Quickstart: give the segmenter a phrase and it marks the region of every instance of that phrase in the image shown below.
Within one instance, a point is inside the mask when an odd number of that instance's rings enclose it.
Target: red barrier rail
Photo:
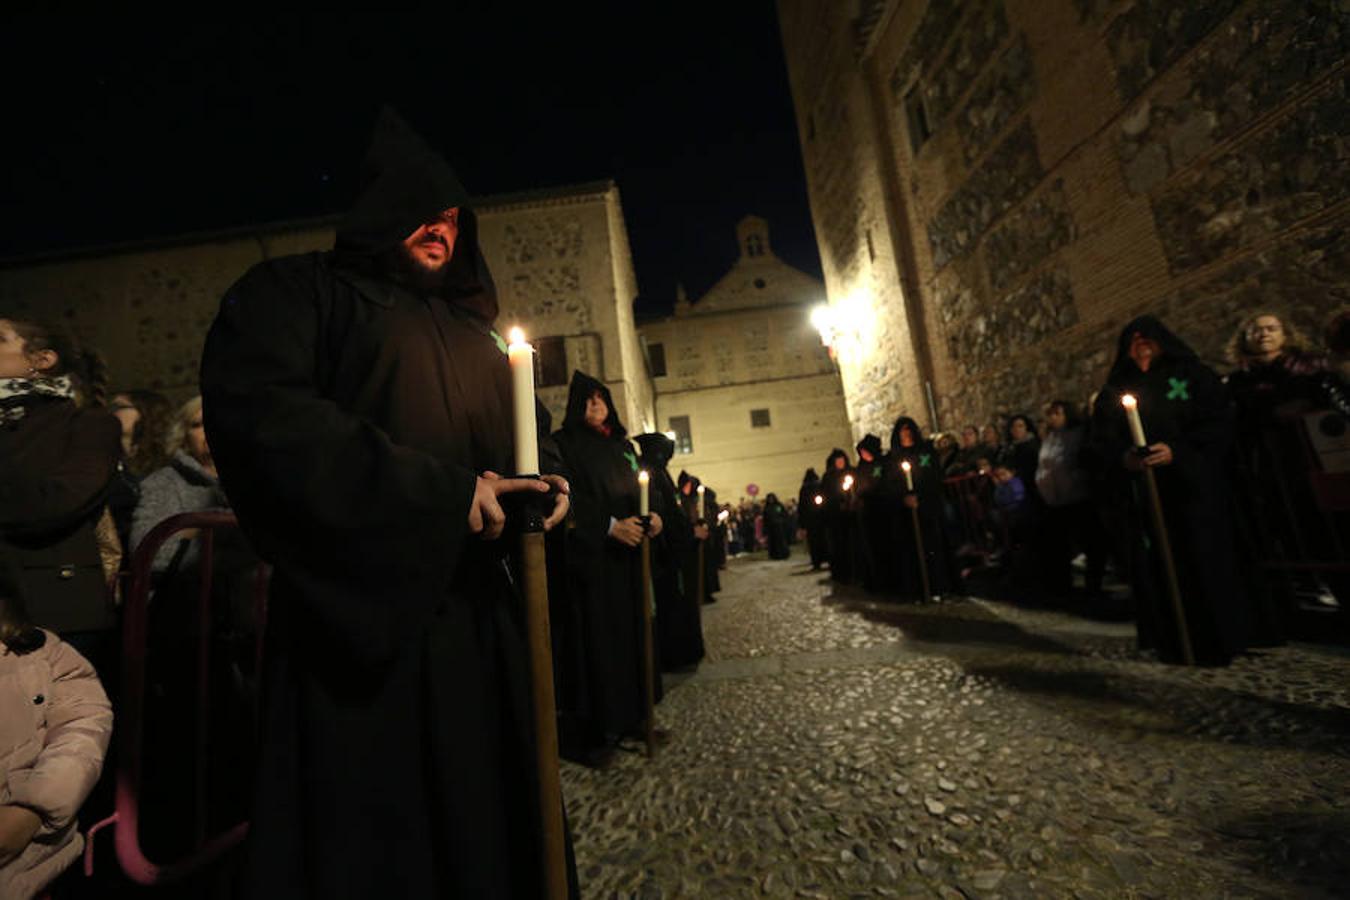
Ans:
[[[211,645],[215,535],[216,529],[238,529],[236,517],[226,510],[177,514],[156,525],[143,539],[132,556],[130,588],[124,603],[121,700],[116,729],[116,789],[114,814],[90,828],[84,862],[86,876],[93,872],[93,838],[104,827],[114,826],[116,857],[121,868],[132,881],[147,886],[171,883],[204,869],[244,839],[249,823],[239,822],[214,835],[206,835],[207,787],[210,705],[209,680]],[[184,857],[163,864],[148,859],[140,844],[140,832],[146,696],[147,645],[153,561],[157,552],[173,535],[188,529],[197,529],[200,552],[196,628],[197,643],[194,781],[195,798],[194,849]],[[255,672],[260,672],[266,611],[269,567],[259,562],[254,572]]]

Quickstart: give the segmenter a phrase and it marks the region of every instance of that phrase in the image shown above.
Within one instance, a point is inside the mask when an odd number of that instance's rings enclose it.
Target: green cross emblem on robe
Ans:
[[[624,451],[623,456],[629,463],[631,468],[634,472],[638,471],[638,463],[636,455],[631,451]]]
[[[508,354],[508,346],[506,342],[498,332],[494,329],[489,332],[500,351],[504,354]]]
[[[926,467],[930,466],[931,454],[921,454],[919,458],[919,465],[922,467]]]
[[[878,465],[875,465],[872,470],[872,477],[875,479],[879,479],[882,474],[882,466]]]
[[[1189,381],[1186,379],[1168,378],[1170,389],[1165,398],[1169,400],[1190,400],[1188,391]]]

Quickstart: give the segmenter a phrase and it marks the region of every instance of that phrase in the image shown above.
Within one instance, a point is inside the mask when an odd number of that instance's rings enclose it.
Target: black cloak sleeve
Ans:
[[[373,422],[342,407],[322,391],[319,373],[342,362],[323,358],[322,323],[330,317],[335,288],[315,256],[312,269],[293,259],[257,265],[229,290],[205,343],[201,376],[204,413],[208,436],[227,494],[261,555],[270,560],[285,559],[332,574],[371,581],[426,571],[452,572],[468,532],[467,514],[476,484],[476,473],[423,451],[396,444]]]

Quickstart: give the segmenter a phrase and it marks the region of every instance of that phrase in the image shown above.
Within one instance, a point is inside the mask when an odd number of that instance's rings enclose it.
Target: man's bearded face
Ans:
[[[421,225],[402,242],[411,260],[427,272],[438,272],[450,261],[458,234],[459,207],[451,207]]]

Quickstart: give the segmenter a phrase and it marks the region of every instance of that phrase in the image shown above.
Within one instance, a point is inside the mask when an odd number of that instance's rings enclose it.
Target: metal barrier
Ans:
[[[115,812],[89,829],[84,862],[85,876],[92,875],[94,839],[100,830],[114,825],[116,857],[123,872],[136,883],[147,886],[167,884],[204,869],[242,841],[249,823],[241,821],[215,834],[207,835],[207,784],[210,708],[209,678],[211,657],[213,586],[216,529],[238,529],[236,517],[225,510],[177,514],[155,526],[138,545],[132,558],[130,586],[124,602],[121,699],[116,728],[116,775]],[[152,567],[156,553],[175,533],[196,529],[200,550],[196,626],[196,699],[193,767],[196,815],[193,824],[193,850],[184,857],[168,862],[150,861],[141,847],[140,835],[146,696],[147,653]],[[259,561],[253,573],[254,672],[260,672],[265,624],[269,567]],[[256,699],[253,714],[257,718]]]

